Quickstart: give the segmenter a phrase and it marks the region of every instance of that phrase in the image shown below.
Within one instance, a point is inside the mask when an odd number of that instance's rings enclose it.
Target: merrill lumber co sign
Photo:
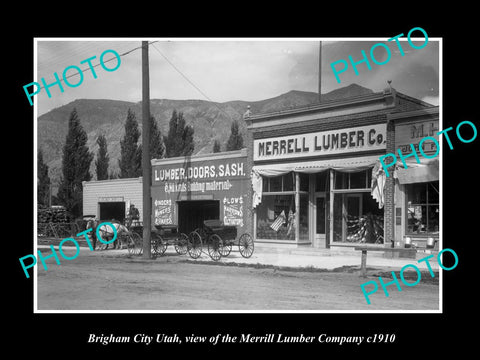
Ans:
[[[254,161],[265,160],[279,159],[300,158],[314,156],[327,156],[332,154],[336,154],[386,149],[386,124],[376,124],[378,125],[363,126],[311,133],[254,140]]]

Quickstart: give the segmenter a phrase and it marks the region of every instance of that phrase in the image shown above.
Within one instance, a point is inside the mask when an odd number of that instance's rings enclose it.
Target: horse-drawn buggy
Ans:
[[[208,254],[213,260],[217,261],[222,257],[228,256],[231,252],[233,245],[237,245],[240,253],[244,258],[249,258],[253,254],[254,248],[254,243],[252,237],[247,233],[242,234],[237,240],[237,228],[234,226],[225,226],[221,220],[205,220],[203,223],[203,227],[196,229],[190,233],[188,246],[187,250],[191,258],[195,259],[199,257],[203,251],[203,246],[206,245],[207,247]]]
[[[188,236],[185,234],[180,232],[177,225],[155,225],[155,228],[151,230],[151,243],[152,255],[157,256],[162,256],[169,245],[174,246],[175,250],[179,255],[183,255],[187,253],[188,241]],[[128,247],[130,253],[131,249],[131,254],[138,255],[142,254],[143,250],[143,227],[141,222],[134,222],[130,227],[130,231],[133,233],[138,234],[140,241],[139,245],[135,244],[133,248]]]

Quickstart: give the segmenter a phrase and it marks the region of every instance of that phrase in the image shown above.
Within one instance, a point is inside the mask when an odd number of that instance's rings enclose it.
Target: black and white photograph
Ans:
[[[455,251],[442,252],[441,220],[440,115],[442,42],[418,27],[394,39],[149,39],[145,41],[42,39],[37,40],[37,82],[26,88],[27,100],[36,99],[37,121],[37,248],[47,260],[28,270],[33,258],[24,259],[25,273],[36,272],[36,311],[260,311],[265,312],[292,311],[441,311],[439,267],[455,268]]]
[[[23,115],[16,117],[24,145],[21,157],[12,156],[14,169],[22,169],[18,203],[25,206],[13,219],[16,242],[13,255],[18,313],[34,345],[55,340],[91,354],[105,355],[112,351],[156,354],[193,349],[200,356],[219,351],[280,350],[292,346],[299,351],[355,352],[409,353],[410,344],[420,344],[418,355],[440,350],[442,344],[459,345],[469,332],[462,328],[474,306],[472,266],[475,262],[476,215],[475,160],[479,123],[475,115],[475,76],[455,42],[455,32],[427,21],[399,21],[367,29],[327,28],[307,34],[279,31],[279,35],[200,35],[178,36],[174,31],[130,32],[34,32],[22,38],[21,49],[26,49],[15,84],[15,105]]]

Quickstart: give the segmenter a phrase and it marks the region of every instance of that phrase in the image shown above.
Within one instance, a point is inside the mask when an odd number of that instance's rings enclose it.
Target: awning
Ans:
[[[374,166],[379,159],[378,155],[370,156],[346,158],[339,159],[321,160],[287,163],[278,164],[258,165],[253,166],[252,171],[253,171],[262,176],[271,177],[283,175],[292,171],[302,173],[315,173],[331,169],[344,172],[350,172],[366,170]]]
[[[400,184],[406,184],[426,182],[435,181],[439,180],[439,163],[438,158],[432,159],[422,159],[420,164],[413,162],[406,162],[408,168],[404,168],[403,163],[396,164],[400,165],[396,171],[396,176]]]
[[[356,157],[339,159],[308,161],[291,163],[260,165],[253,166],[251,177],[253,192],[253,208],[260,204],[262,199],[262,177],[272,177],[284,175],[292,171],[302,173],[316,173],[330,169],[343,172],[352,172],[366,170],[372,168],[376,165],[372,178],[372,195],[379,203],[379,208],[383,207],[383,197],[384,179],[385,175],[379,164],[379,155],[373,156]]]

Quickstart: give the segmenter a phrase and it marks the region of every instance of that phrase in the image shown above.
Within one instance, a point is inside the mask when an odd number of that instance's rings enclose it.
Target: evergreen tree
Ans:
[[[232,123],[231,128],[231,133],[226,145],[226,151],[228,151],[239,150],[243,148],[243,138],[239,131],[239,128],[238,123],[235,119]]]
[[[165,148],[164,139],[158,126],[155,118],[152,116],[150,117],[151,123],[150,134],[150,159],[160,159],[165,157]]]
[[[90,165],[93,158],[93,154],[89,152],[87,145],[87,135],[80,123],[76,110],[74,108],[70,115],[68,126],[68,131],[65,144],[63,149],[62,170],[62,177],[59,184],[58,197],[61,202],[72,215],[76,216],[80,216],[82,212],[82,195],[83,191],[82,182],[91,180],[91,175],[89,171]]]
[[[186,125],[185,120],[182,112],[178,113],[174,110],[171,118],[169,124],[169,129],[167,137],[166,136],[164,140],[166,149],[166,157],[172,157],[190,155],[193,153],[194,147],[194,140],[193,138],[194,130],[192,126]]]
[[[49,167],[43,162],[43,153],[40,149],[37,154],[37,203],[43,205],[49,205],[49,194],[51,181],[48,175]]]
[[[104,180],[108,179],[108,175],[109,157],[107,151],[107,142],[105,136],[102,134],[100,134],[97,139],[97,143],[99,147],[97,154],[97,158],[95,162],[97,178],[97,180]]]
[[[136,118],[135,113],[128,109],[127,118],[125,124],[125,133],[124,138],[120,141],[121,151],[121,156],[119,160],[119,165],[120,171],[119,178],[127,178],[138,177],[142,175],[141,158],[141,147],[137,143],[140,136],[140,132]]]
[[[193,154],[194,148],[194,130],[192,126],[190,125],[186,125],[183,132],[182,139],[182,144],[181,155],[184,156],[189,156]]]
[[[214,140],[213,149],[213,153],[217,153],[221,151],[221,145],[219,141],[220,140]]]

